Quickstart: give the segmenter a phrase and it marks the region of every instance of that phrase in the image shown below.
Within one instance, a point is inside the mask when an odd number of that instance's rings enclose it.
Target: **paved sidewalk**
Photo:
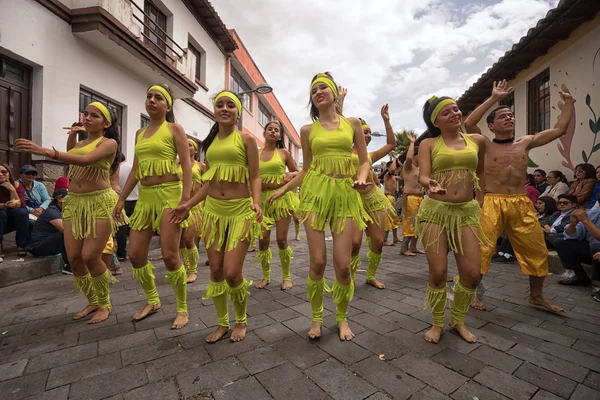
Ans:
[[[86,305],[84,299],[74,295],[71,276],[56,275],[0,289],[0,400],[26,399],[158,399],[162,400],[189,399],[437,399],[600,399],[600,305],[592,300],[588,289],[557,286],[555,277],[548,277],[545,295],[568,310],[565,315],[555,315],[528,305],[528,279],[518,274],[518,265],[493,265],[486,279],[488,312],[470,310],[466,321],[480,339],[478,344],[467,344],[454,333],[447,330],[439,345],[427,344],[422,337],[431,315],[422,309],[428,271],[425,256],[409,258],[399,256],[399,246],[386,247],[377,277],[388,287],[380,291],[365,284],[365,270],[359,271],[355,296],[349,311],[351,327],[357,336],[351,343],[341,343],[336,336],[334,306],[329,294],[325,298],[324,338],[310,342],[305,335],[310,325],[310,306],[305,296],[305,284],[308,268],[307,242],[291,242],[295,257],[292,263],[294,287],[290,292],[280,292],[281,273],[275,246],[271,286],[262,291],[252,288],[249,303],[248,334],[244,342],[233,344],[226,339],[210,346],[203,340],[218,322],[211,302],[200,300],[208,281],[208,267],[204,267],[205,254],[201,254],[200,279],[188,288],[188,303],[191,320],[187,327],[178,331],[169,330],[177,306],[161,262],[155,272],[163,306],[160,312],[139,323],[132,323],[132,315],[146,303],[140,285],[130,277],[130,265],[124,265],[126,273],[112,289],[113,313],[106,322],[94,326],[71,320],[72,313]],[[261,274],[251,252],[246,263],[245,276],[259,281]],[[332,267],[328,267],[327,282],[333,283]],[[450,278],[457,272],[452,260]],[[367,265],[363,252],[363,269]]]

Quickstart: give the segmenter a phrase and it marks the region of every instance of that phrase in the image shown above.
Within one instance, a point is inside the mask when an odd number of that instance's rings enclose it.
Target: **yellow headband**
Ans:
[[[371,130],[371,127],[367,124],[366,123],[361,125],[363,130],[367,129],[370,130]]]
[[[103,104],[99,102],[93,102],[87,105],[90,106],[97,108],[103,115],[108,122],[112,125],[112,119],[109,111],[107,107]]]
[[[153,90],[160,92],[163,96],[167,102],[167,103],[171,107],[173,103],[172,98],[168,91],[163,87],[158,85],[153,85],[148,89],[148,93],[149,92]]]
[[[196,151],[198,151],[198,144],[196,143],[197,142],[191,139],[188,139],[188,142],[192,144]]]
[[[336,85],[334,83],[327,75],[323,73],[319,73],[316,78],[312,81],[309,93],[312,94],[312,89],[316,83],[325,83],[332,91],[334,95],[334,99],[338,99],[338,89]]]
[[[240,100],[236,95],[231,92],[227,91],[222,91],[216,96],[214,100],[213,105],[216,105],[217,101],[222,98],[226,97],[232,100],[236,105],[238,111],[238,115],[241,115],[242,111],[242,105]]]
[[[432,123],[433,124],[442,108],[450,104],[456,104],[455,100],[449,98],[441,101],[437,104],[432,113],[430,119]],[[430,100],[430,102],[434,101],[438,98],[434,96]]]

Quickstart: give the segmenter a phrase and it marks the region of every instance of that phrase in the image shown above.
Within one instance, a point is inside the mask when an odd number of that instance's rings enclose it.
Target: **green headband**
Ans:
[[[325,74],[323,73],[319,73],[315,79],[311,82],[310,91],[311,95],[312,93],[312,89],[316,83],[325,83],[332,91],[334,95],[334,98],[337,99],[338,97],[338,89],[334,82]]]
[[[188,139],[188,142],[192,144],[195,150],[198,151],[198,144],[196,143],[197,142],[191,139]]]
[[[432,124],[436,122],[435,121],[441,109],[447,105],[452,104],[456,104],[456,101],[450,98],[448,98],[439,102],[434,109],[431,115],[430,120]],[[430,104],[434,102],[434,101],[439,98],[436,96],[432,96],[429,100]]]
[[[97,108],[102,114],[108,122],[112,125],[112,119],[110,113],[108,109],[105,105],[101,103],[96,101],[89,104],[87,105]]]
[[[236,105],[238,111],[238,115],[241,115],[242,111],[242,105],[240,100],[236,95],[231,92],[227,91],[221,91],[215,98],[213,104],[215,107],[218,100],[224,97],[226,97],[232,100]]]
[[[163,87],[158,85],[152,85],[148,90],[149,93],[152,89],[153,90],[160,92],[168,103],[168,105],[172,107],[173,103],[172,98],[168,91]]]

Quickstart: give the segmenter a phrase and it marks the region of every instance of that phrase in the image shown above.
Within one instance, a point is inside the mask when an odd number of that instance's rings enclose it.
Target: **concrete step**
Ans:
[[[62,259],[60,255],[47,257],[34,257],[30,254],[22,258],[16,256],[16,247],[10,255],[10,248],[5,254],[6,256],[0,266],[0,288],[35,279],[45,276],[61,272]],[[150,245],[150,251],[160,247],[159,236],[155,235],[152,239]]]

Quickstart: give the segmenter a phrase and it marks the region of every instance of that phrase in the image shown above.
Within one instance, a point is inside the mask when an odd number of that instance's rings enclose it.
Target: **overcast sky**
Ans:
[[[382,104],[389,103],[392,123],[396,131],[401,128],[424,130],[421,112],[422,105],[432,94],[458,97],[484,72],[546,14],[549,9],[556,7],[558,0],[330,0],[212,0],[213,5],[227,26],[236,30],[298,131],[303,124],[310,122],[306,108],[310,80],[317,72],[330,71],[338,83],[348,88],[344,115],[365,118],[373,130],[384,131],[379,111]],[[384,143],[384,137],[373,140],[370,149]]]

